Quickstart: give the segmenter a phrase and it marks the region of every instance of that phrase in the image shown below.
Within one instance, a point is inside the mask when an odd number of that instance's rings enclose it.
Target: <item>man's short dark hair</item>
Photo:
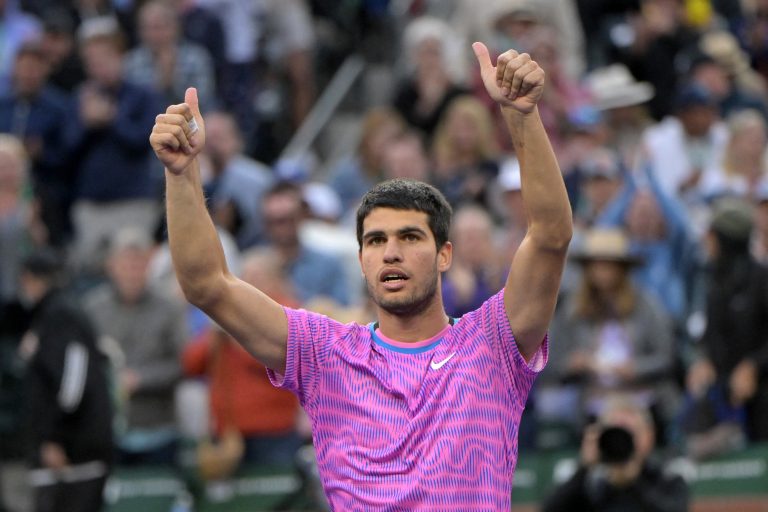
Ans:
[[[23,258],[21,262],[21,270],[41,279],[51,282],[58,280],[61,276],[65,267],[63,256],[56,250],[49,248],[41,248],[35,250]]]
[[[439,250],[448,240],[452,213],[452,208],[441,192],[431,185],[416,180],[404,179],[391,179],[378,184],[365,194],[357,211],[356,226],[357,240],[361,251],[362,247],[363,223],[366,217],[376,208],[390,208],[398,210],[410,210],[422,212],[427,214],[429,227],[435,239],[436,245]]]

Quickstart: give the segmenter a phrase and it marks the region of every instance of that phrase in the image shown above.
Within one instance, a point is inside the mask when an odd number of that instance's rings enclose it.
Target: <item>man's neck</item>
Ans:
[[[389,313],[381,308],[377,308],[379,330],[387,337],[402,342],[417,342],[431,338],[441,331],[449,323],[449,318],[445,312],[441,300],[435,300],[427,309],[414,316],[406,316]]]

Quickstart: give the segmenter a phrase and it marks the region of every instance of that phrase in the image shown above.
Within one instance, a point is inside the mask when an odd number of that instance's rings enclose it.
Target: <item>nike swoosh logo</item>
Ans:
[[[437,370],[439,369],[447,363],[456,353],[457,352],[454,352],[441,361],[439,362],[432,361],[430,365],[433,370]]]

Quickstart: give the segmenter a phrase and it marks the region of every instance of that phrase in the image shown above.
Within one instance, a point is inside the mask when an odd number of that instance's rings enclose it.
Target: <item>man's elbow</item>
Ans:
[[[224,288],[224,278],[211,276],[204,279],[189,279],[179,278],[179,283],[184,296],[188,302],[204,311],[219,300]]]
[[[573,225],[569,216],[568,220],[564,220],[560,222],[537,226],[535,225],[529,229],[529,236],[540,249],[555,252],[567,252],[570,242],[573,236]]]

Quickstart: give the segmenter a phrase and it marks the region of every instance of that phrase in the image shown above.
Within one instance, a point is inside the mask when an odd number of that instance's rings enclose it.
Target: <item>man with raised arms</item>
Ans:
[[[528,231],[513,260],[505,287],[476,310],[456,319],[447,317],[441,299],[441,274],[451,265],[452,245],[447,239],[452,211],[442,195],[430,185],[405,179],[379,183],[365,196],[356,217],[361,269],[379,319],[370,325],[342,324],[315,313],[283,307],[229,272],[202,194],[197,156],[205,142],[205,129],[194,88],[188,90],[183,104],[171,106],[159,117],[149,140],[166,169],[169,242],[176,271],[187,299],[202,309],[268,367],[273,384],[295,392],[311,419],[320,475],[333,510],[509,510],[513,474],[517,459],[517,436],[520,417],[533,380],[548,360],[547,328],[554,310],[572,227],[571,211],[560,171],[537,110],[546,74],[528,55],[509,50],[492,62],[485,44],[473,44],[487,92],[499,104],[521,165],[523,197],[528,218]],[[197,132],[188,126],[194,118]]]

